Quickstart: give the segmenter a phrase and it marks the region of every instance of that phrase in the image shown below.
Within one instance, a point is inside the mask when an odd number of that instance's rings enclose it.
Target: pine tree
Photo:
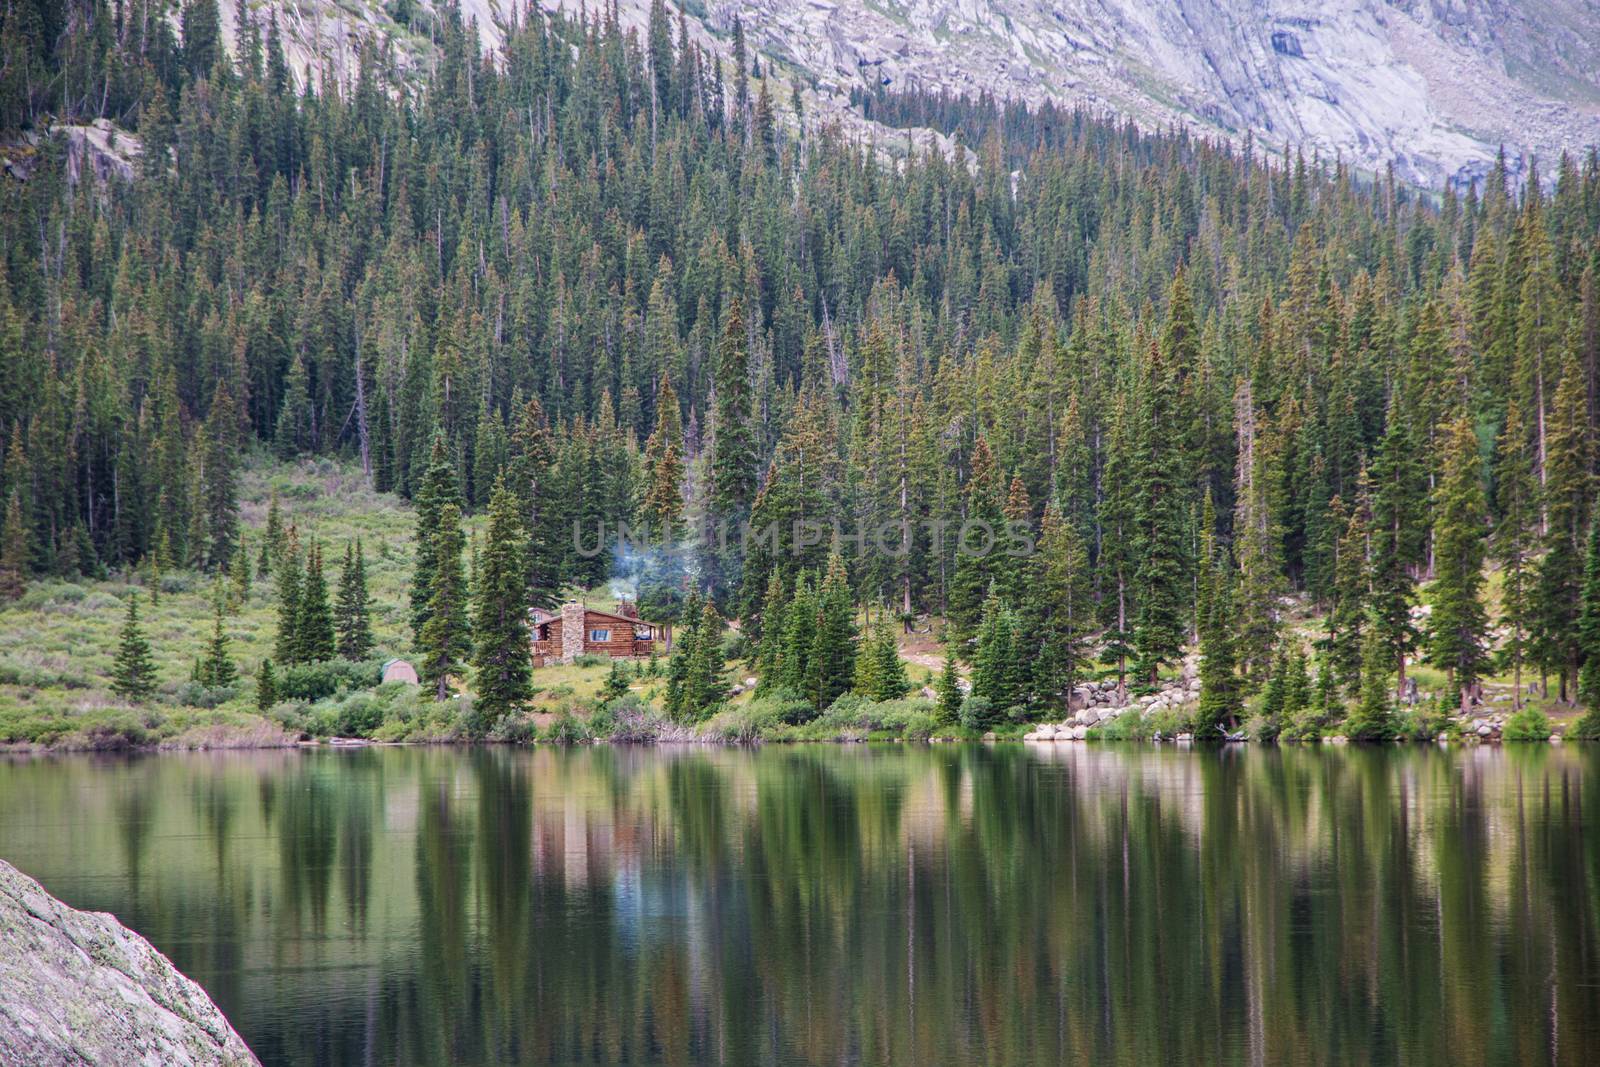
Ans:
[[[1032,640],[1024,651],[1031,664],[1031,688],[1038,701],[1047,706],[1064,707],[1071,692],[1091,661],[1088,638],[1092,630],[1093,594],[1087,549],[1080,536],[1052,501],[1043,514],[1037,550],[1030,561],[1030,576],[1023,593],[1023,632]]]
[[[721,634],[722,622],[711,602],[706,599],[701,609],[701,618],[697,630],[694,653],[687,666],[688,670],[684,685],[684,710],[687,718],[694,720],[703,718],[725,698],[727,692]]]
[[[184,64],[194,77],[208,77],[216,61],[223,56],[223,42],[220,17],[216,0],[184,0],[181,19]]]
[[[414,499],[416,511],[415,554],[410,593],[412,631],[418,642],[422,643],[421,635],[431,612],[436,564],[436,547],[445,509],[455,507],[458,522],[463,504],[455,474],[448,458],[443,435],[435,433],[431,446],[429,463]]]
[[[362,543],[358,540],[352,544],[347,542],[335,608],[336,647],[339,656],[347,660],[356,661],[365,659],[371,652],[373,644],[368,592]]]
[[[898,652],[898,646],[893,627],[881,620],[869,633],[858,651],[853,689],[858,694],[870,700],[883,702],[901,699],[910,690],[910,682]]]
[[[854,615],[854,605],[842,559],[836,550],[830,557],[826,575],[818,589],[815,631],[811,637],[809,654],[805,664],[803,693],[818,710],[825,709],[850,688],[854,678],[858,639]]]
[[[1411,616],[1417,593],[1412,568],[1422,560],[1422,527],[1421,509],[1422,477],[1415,444],[1406,421],[1398,391],[1394,392],[1388,410],[1387,427],[1372,468],[1373,493],[1369,582],[1369,625],[1376,627],[1379,644],[1388,650],[1397,680],[1397,692],[1403,691],[1407,658],[1417,645],[1418,633]],[[1363,650],[1363,681],[1368,673]]]
[[[280,562],[286,546],[286,535],[278,496],[275,489],[270,493],[262,552],[258,574],[265,577]]]
[[[228,652],[229,639],[224,628],[224,599],[219,595],[216,599],[213,634],[207,645],[206,654],[199,666],[198,679],[204,686],[215,689],[231,687],[237,679],[238,671]]]
[[[1368,549],[1371,535],[1366,495],[1363,491],[1342,527],[1335,549],[1332,597],[1327,618],[1327,681],[1331,684],[1337,682],[1353,693],[1359,685],[1362,641],[1367,618],[1367,598],[1369,591]]]
[[[1132,641],[1136,652],[1135,672],[1151,685],[1157,683],[1159,668],[1181,655],[1186,629],[1188,577],[1189,570],[1185,556],[1188,505],[1181,487],[1182,461],[1177,445],[1180,433],[1176,397],[1177,385],[1168,356],[1153,342],[1143,373],[1138,430],[1133,467],[1135,579],[1137,610]]]
[[[955,535],[956,563],[950,594],[948,620],[959,639],[964,639],[974,634],[982,617],[984,604],[994,585],[999,557],[997,546],[1001,544],[1005,523],[998,472],[988,441],[980,435],[974,446],[971,472],[965,487],[966,507],[964,521]]]
[[[783,661],[783,652],[786,635],[786,603],[783,579],[779,572],[773,571],[769,578],[759,620],[759,641],[755,664],[759,690],[764,691],[776,684]]]
[[[418,635],[417,644],[422,654],[422,678],[435,689],[436,700],[443,701],[449,696],[449,678],[459,675],[472,646],[467,614],[468,610],[467,584],[462,561],[464,546],[460,510],[455,502],[446,502],[438,509],[430,553],[430,595],[426,605],[426,620]]]
[[[112,692],[133,704],[143,703],[154,694],[157,682],[155,665],[148,642],[139,623],[138,608],[138,593],[130,595],[125,621],[120,634],[119,645],[112,672]]]
[[[493,721],[524,706],[532,696],[528,625],[529,607],[526,597],[526,564],[523,554],[526,538],[517,497],[500,477],[494,484],[490,498],[486,543],[478,571],[473,639],[477,707]]]
[[[265,714],[277,703],[278,695],[276,675],[271,659],[264,659],[257,674],[256,693],[256,705],[258,712]]]
[[[663,544],[671,544],[679,537],[683,513],[682,485],[684,477],[682,432],[679,403],[668,376],[662,375],[655,400],[656,424],[644,450],[646,491],[640,507],[640,518],[648,527],[653,538]]]
[[[305,365],[297,351],[294,356],[284,380],[285,397],[277,419],[273,440],[273,449],[280,459],[290,460],[313,445],[313,411]]]
[[[1361,695],[1356,707],[1346,719],[1343,734],[1352,741],[1386,741],[1392,739],[1396,731],[1393,696],[1388,683],[1394,674],[1392,648],[1384,639],[1381,630],[1375,622],[1367,628],[1363,643]]]
[[[1118,698],[1126,698],[1127,661],[1134,655],[1133,620],[1136,609],[1134,585],[1136,558],[1134,553],[1135,511],[1131,421],[1125,401],[1120,394],[1113,401],[1107,442],[1104,477],[1105,499],[1099,513],[1103,546],[1100,558],[1102,619],[1105,631],[1104,657],[1117,666]]]
[[[676,722],[692,721],[694,710],[691,677],[700,654],[700,632],[703,619],[702,603],[698,592],[692,592],[686,601],[685,624],[675,644],[669,661],[664,700],[664,708],[669,718]]]
[[[1542,671],[1554,670],[1559,676],[1561,699],[1570,699],[1581,655],[1577,634],[1584,557],[1583,542],[1587,528],[1592,480],[1589,468],[1587,422],[1582,374],[1575,363],[1570,363],[1558,387],[1548,429],[1544,497],[1547,525],[1544,554],[1538,568],[1534,649]]]
[[[1236,671],[1234,631],[1233,572],[1225,551],[1217,547],[1211,532],[1212,498],[1207,494],[1203,511],[1201,564],[1203,568],[1199,593],[1200,693],[1195,719],[1195,736],[1202,738],[1217,738],[1236,722],[1240,710],[1241,696]]]
[[[959,676],[953,642],[947,641],[945,656],[940,676],[936,688],[938,713],[941,724],[947,726],[953,725],[958,721],[963,695],[959,686]]]
[[[278,599],[277,630],[274,653],[280,664],[290,665],[300,662],[300,643],[298,633],[300,613],[302,578],[300,563],[296,553],[286,550],[274,565]]]
[[[613,659],[601,689],[600,696],[602,706],[620,698],[626,695],[629,690],[629,681],[625,666],[626,661],[619,659]]]
[[[321,544],[314,540],[307,555],[307,563],[298,601],[298,608],[295,618],[296,640],[296,662],[317,662],[333,658],[336,650],[333,619],[330,611]]]
[[[1520,406],[1513,400],[1508,406],[1505,425],[1498,442],[1499,458],[1495,470],[1496,502],[1500,516],[1494,539],[1494,551],[1502,569],[1500,621],[1507,631],[1503,650],[1513,669],[1514,708],[1520,710],[1523,700],[1523,666],[1528,653],[1529,635],[1535,622],[1533,591],[1538,512],[1537,503],[1538,490]]]
[[[900,657],[894,628],[887,624],[879,624],[873,655],[877,662],[875,673],[875,688],[871,697],[878,701],[889,701],[902,699],[910,692],[911,684],[904,663]]]
[[[1591,519],[1584,569],[1584,576],[1578,630],[1582,660],[1578,691],[1579,701],[1590,710],[1590,715],[1600,715],[1600,516]]]
[[[1469,711],[1476,683],[1486,664],[1488,622],[1482,596],[1486,511],[1478,443],[1470,418],[1463,414],[1445,430],[1443,472],[1435,493],[1435,580],[1429,592],[1431,606],[1429,653],[1432,663],[1445,669],[1458,688],[1462,715]]]
[[[797,694],[804,694],[819,625],[817,600],[813,591],[809,572],[802,571],[796,576],[793,594],[785,610],[784,629],[781,653],[777,671],[780,684]]]
[[[555,473],[555,447],[542,405],[536,396],[526,403],[512,442],[513,459],[510,464],[510,487],[519,497],[523,524],[527,541],[525,548],[527,598],[530,606],[549,610],[555,606],[564,577],[563,558],[565,531],[560,528],[563,511],[559,497],[560,489]],[[443,489],[433,489],[435,495]]]
[[[1259,714],[1255,726],[1255,734],[1260,741],[1273,740],[1281,733],[1289,717],[1287,713],[1289,674],[1288,656],[1281,648],[1273,663],[1272,669],[1262,692]]]
[[[995,597],[991,597],[985,604],[973,661],[972,694],[989,701],[992,707],[1003,712],[1020,705],[1024,697],[1022,682],[1023,668],[1017,649],[1017,621],[1014,613]]]
[[[238,435],[239,416],[231,394],[220,378],[213,393],[204,435],[203,478],[202,489],[194,509],[201,520],[208,550],[206,561],[212,568],[227,569],[232,561],[239,538],[239,508],[237,495]]]
[[[234,553],[229,567],[230,601],[236,609],[248,602],[252,584],[251,577],[252,566],[247,544],[242,541]]]
[[[15,600],[21,596],[25,588],[29,554],[27,527],[24,521],[19,493],[14,489],[8,499],[3,526],[0,526],[0,600]]]
[[[715,599],[722,604],[739,585],[743,560],[738,533],[750,516],[756,488],[757,458],[753,428],[747,339],[741,300],[736,295],[728,306],[718,351],[716,374],[716,419],[711,461],[711,520],[723,524],[728,534],[723,548],[723,538],[716,538],[708,553],[710,583]]]

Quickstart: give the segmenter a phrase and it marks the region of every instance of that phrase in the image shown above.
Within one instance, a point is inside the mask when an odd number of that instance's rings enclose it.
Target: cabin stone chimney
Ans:
[[[578,601],[569,601],[560,606],[561,624],[560,630],[561,642],[559,662],[571,664],[583,652],[586,634],[585,624],[586,614],[584,605]]]

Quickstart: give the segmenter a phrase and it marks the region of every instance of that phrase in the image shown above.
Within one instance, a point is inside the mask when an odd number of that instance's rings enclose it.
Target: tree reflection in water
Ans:
[[[1064,744],[1052,746],[425,749],[172,755],[125,760],[78,758],[0,762],[0,853],[74,905],[117,912],[208,988],[266,1063],[1054,1064],[1082,1060],[1119,1063],[1592,1062],[1600,1053],[1600,830],[1584,813],[1600,803],[1600,751],[1576,747],[1204,750]]]

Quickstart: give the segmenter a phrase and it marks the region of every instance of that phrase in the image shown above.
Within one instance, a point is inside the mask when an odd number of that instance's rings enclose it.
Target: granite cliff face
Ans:
[[[870,4],[842,0],[726,0],[710,3],[708,22],[721,30],[738,14],[758,47],[841,89],[864,81],[1084,104],[1128,114],[1145,123],[1180,121],[1237,135],[1250,131],[1269,145],[1297,144],[1377,170],[1393,159],[1402,178],[1431,184],[1484,171],[1502,140],[1513,158],[1534,153],[1552,163],[1559,152],[1600,142],[1600,4],[1585,0],[1391,0],[883,0]]]
[[[204,991],[140,936],[109,915],[76,911],[50,896],[37,882],[0,860],[0,1064],[56,1065],[116,1065],[247,1067],[259,1062]]]
[[[735,16],[773,77],[801,88],[808,121],[866,125],[845,106],[852,86],[914,87],[1084,105],[1131,116],[1144,124],[1186,123],[1199,130],[1253,136],[1272,147],[1295,145],[1378,171],[1392,160],[1402,178],[1431,185],[1483,173],[1502,142],[1513,162],[1534,155],[1551,167],[1559,153],[1600,143],[1600,0],[1074,0],[686,0],[692,36],[726,57]],[[359,36],[396,37],[403,62],[414,72],[426,71],[426,21],[438,0],[343,0],[223,0],[277,11],[299,66],[343,68],[341,57]],[[525,9],[519,0],[460,0],[486,47],[494,47]],[[623,24],[643,28],[651,0],[614,0]],[[602,11],[605,0],[535,0],[544,10]]]

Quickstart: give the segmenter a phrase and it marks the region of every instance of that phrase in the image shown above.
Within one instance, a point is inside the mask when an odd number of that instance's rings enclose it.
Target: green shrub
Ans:
[[[784,723],[798,726],[813,720],[818,716],[818,712],[811,703],[788,688],[782,687],[775,687],[762,693],[751,704],[759,703],[776,709],[778,717]]]
[[[584,668],[605,666],[611,663],[611,656],[598,653],[582,653],[574,657],[573,664],[577,667]]]
[[[549,725],[543,734],[543,740],[554,743],[567,745],[587,743],[593,740],[593,735],[588,726],[584,721],[571,714],[570,710],[564,708]]]
[[[1506,721],[1502,730],[1502,741],[1547,741],[1553,732],[1552,722],[1541,707],[1527,706],[1511,715]]]
[[[1563,736],[1567,738],[1582,740],[1600,740],[1600,708],[1594,708],[1588,711],[1567,730]]]
[[[1127,710],[1120,715],[1110,719],[1105,719],[1089,728],[1089,737],[1099,740],[1124,741],[1148,740],[1153,734],[1153,728],[1144,715],[1136,710]]]
[[[1446,697],[1439,700],[1420,704],[1400,714],[1397,718],[1396,736],[1415,741],[1432,741],[1442,733],[1459,734],[1459,725],[1452,715],[1457,705]]]
[[[233,699],[238,693],[238,688],[233,686],[209,687],[197,681],[189,680],[179,685],[175,697],[177,702],[186,706],[208,709],[213,709]]]
[[[346,697],[338,704],[332,721],[335,735],[345,737],[370,737],[385,720],[385,708],[383,703],[371,693],[354,693]]]
[[[936,710],[930,706],[930,710],[910,712],[907,716],[902,729],[902,735],[906,740],[925,741],[932,737],[939,728],[939,719]]]
[[[516,744],[532,744],[538,739],[538,726],[527,712],[518,712],[505,715],[485,734],[488,740],[499,743]]]
[[[921,698],[905,698],[897,700],[877,702],[853,693],[847,693],[839,697],[828,709],[805,726],[798,736],[810,739],[829,739],[841,737],[863,737],[875,734],[901,736],[912,723],[921,724],[920,716],[934,717],[935,709],[931,703]],[[778,708],[788,711],[793,705],[778,704]]]
[[[1193,721],[1190,715],[1178,709],[1166,708],[1158,711],[1147,713],[1144,717],[1144,725],[1151,730],[1151,736],[1158,734],[1167,739],[1173,738],[1192,729]]]
[[[319,662],[300,664],[285,668],[278,674],[277,687],[281,697],[306,701],[322,700],[342,691],[374,688],[381,679],[382,664],[378,661],[354,662],[341,659],[333,659]]]
[[[86,748],[97,751],[119,751],[144,747],[152,741],[151,731],[145,722],[130,714],[117,716],[88,726],[83,732],[86,740]]]
[[[975,732],[986,732],[993,728],[998,717],[988,699],[980,696],[968,696],[962,703],[959,715],[960,724],[967,730]]]

